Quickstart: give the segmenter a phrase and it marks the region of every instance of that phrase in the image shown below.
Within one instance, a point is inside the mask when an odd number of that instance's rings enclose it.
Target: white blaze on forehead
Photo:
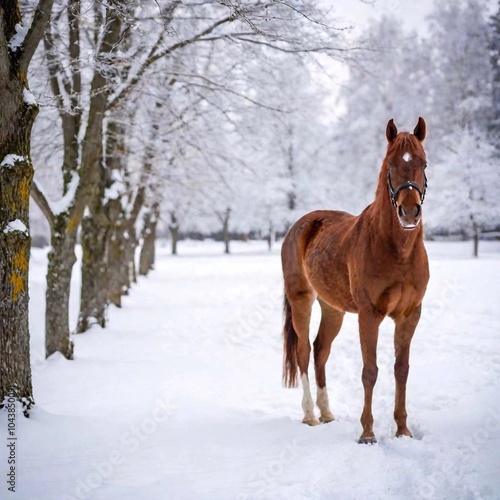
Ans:
[[[412,158],[412,156],[409,152],[405,152],[403,156],[404,157],[402,157],[405,162],[409,162]]]

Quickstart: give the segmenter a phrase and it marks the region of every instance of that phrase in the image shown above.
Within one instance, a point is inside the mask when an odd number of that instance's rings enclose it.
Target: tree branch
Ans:
[[[45,195],[42,190],[38,185],[37,180],[33,180],[31,188],[31,196],[44,215],[49,224],[51,231],[53,230],[54,220],[54,215],[50,207],[50,205]]]
[[[20,69],[25,75],[27,73],[30,62],[43,35],[50,19],[50,15],[54,1],[55,0],[40,0],[37,7],[30,27],[24,41],[22,55],[20,61]]]
[[[146,59],[144,63],[137,72],[121,90],[109,102],[109,108],[113,107],[122,99],[127,96],[139,81],[142,76],[149,67],[161,58],[169,56],[176,50],[194,43],[202,39],[207,35],[211,33],[218,27],[224,24],[232,22],[237,18],[233,15],[230,15],[215,22],[210,26],[199,33],[188,39],[179,41],[179,42],[163,50],[156,53],[154,51],[150,52],[150,56]]]
[[[67,113],[65,109],[65,103],[58,76],[59,74],[62,81],[62,86],[69,101],[71,92],[71,84],[65,73],[59,58],[55,51],[55,43],[51,32],[48,30],[45,35],[44,45],[48,63],[47,68],[49,72],[49,80],[52,92],[58,104],[58,110],[61,116]]]

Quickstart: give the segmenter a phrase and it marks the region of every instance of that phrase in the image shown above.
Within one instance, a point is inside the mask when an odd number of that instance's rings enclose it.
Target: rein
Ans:
[[[415,189],[419,192],[420,196],[420,203],[423,204],[428,184],[426,175],[424,170],[424,188],[422,189],[416,182],[412,181],[407,181],[400,184],[395,188],[393,186],[391,180],[390,171],[390,167],[387,171],[387,183],[390,196],[392,204],[396,207],[396,202],[397,196],[401,190],[408,188],[409,190]]]

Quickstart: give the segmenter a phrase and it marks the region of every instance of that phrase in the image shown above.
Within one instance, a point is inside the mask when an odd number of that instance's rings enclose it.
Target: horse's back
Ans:
[[[294,254],[298,252],[301,256],[305,256],[306,251],[312,247],[316,241],[325,237],[329,239],[332,238],[336,239],[346,234],[349,228],[353,226],[357,217],[346,212],[329,210],[318,210],[309,213],[300,218],[290,229],[285,237],[282,248],[282,258],[287,256],[290,252]]]

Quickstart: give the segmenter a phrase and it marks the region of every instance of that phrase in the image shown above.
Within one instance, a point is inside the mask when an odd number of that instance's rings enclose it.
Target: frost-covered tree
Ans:
[[[493,78],[492,79],[492,104],[490,130],[492,140],[500,152],[500,1],[496,12],[491,19],[490,60],[491,62]]]
[[[349,77],[340,95],[346,110],[335,128],[335,158],[344,165],[345,171],[341,178],[349,180],[349,185],[343,184],[344,191],[353,199],[344,206],[348,210],[359,210],[364,206],[372,192],[371,179],[384,149],[383,130],[386,120],[393,117],[400,126],[407,128],[418,115],[426,117],[429,130],[426,146],[428,161],[429,194],[426,201],[426,232],[460,233],[477,238],[480,231],[491,226],[491,221],[497,221],[498,198],[496,193],[500,187],[499,169],[493,168],[491,142],[498,139],[487,132],[494,120],[492,105],[492,72],[489,49],[489,28],[485,5],[481,0],[447,0],[436,4],[429,18],[429,33],[422,37],[405,33],[395,19],[387,17],[372,25],[360,40],[360,44],[368,44],[371,50],[351,62]],[[449,202],[461,208],[450,216]],[[379,119],[380,127],[373,127],[373,118]],[[489,223],[485,214],[490,213]]]
[[[442,156],[438,164],[428,167],[435,170],[434,174],[435,184],[440,186],[439,192],[434,196],[430,211],[432,215],[429,224],[431,230],[444,234],[454,234],[461,233],[466,237],[474,237],[475,243],[474,253],[477,257],[477,242],[482,230],[497,229],[500,219],[500,205],[498,201],[498,192],[500,188],[500,175],[498,171],[498,161],[494,156],[494,146],[488,142],[486,135],[474,135],[469,129],[461,129],[453,136],[447,136],[441,145],[448,154]]]
[[[341,173],[332,179],[333,199],[337,199],[337,207],[350,211],[359,212],[372,200],[376,181],[376,174],[386,146],[384,131],[386,122],[392,117],[401,128],[410,127],[418,116],[423,115],[429,99],[429,90],[427,82],[428,58],[425,52],[421,48],[421,43],[415,33],[406,33],[396,18],[389,16],[385,16],[370,26],[368,30],[359,37],[358,45],[367,49],[349,62],[349,75],[340,92],[340,98],[345,110],[333,129],[334,152],[332,159],[341,169]]]
[[[126,107],[131,97],[139,90],[146,94],[148,86],[140,85],[159,61],[169,61],[165,71],[174,86],[196,86],[205,104],[216,103],[220,93],[241,95],[237,87],[238,78],[230,82],[210,79],[203,71],[211,54],[222,74],[238,63],[226,49],[235,46],[242,55],[245,46],[264,47],[286,53],[327,52],[340,55],[344,48],[337,31],[328,26],[326,12],[319,2],[295,3],[254,0],[242,3],[205,1],[195,2],[110,2],[106,3],[72,0],[66,3],[61,0],[46,40],[46,59],[50,76],[50,85],[57,107],[63,137],[62,182],[62,203],[54,204],[37,184],[32,194],[46,216],[51,228],[51,248],[47,278],[46,355],[60,351],[69,359],[72,355],[72,344],[69,337],[68,310],[69,285],[74,261],[74,248],[79,228],[88,207],[87,234],[92,235],[92,223],[102,219],[98,214],[103,205],[102,182],[108,182],[111,175],[102,175],[102,169],[108,169],[107,163],[102,161],[106,154],[108,119],[115,110]],[[94,255],[106,255],[102,250]]]
[[[492,70],[488,48],[490,28],[486,14],[486,3],[482,0],[446,0],[436,4],[429,18],[429,36],[425,47],[431,55],[429,69],[427,76],[429,89],[432,96],[432,114],[429,114],[429,125],[432,129],[434,137],[440,138],[457,129],[472,128],[484,133],[491,119]]]
[[[45,49],[51,88],[58,110],[63,139],[63,157],[61,170],[63,181],[63,195],[59,203],[52,203],[41,187],[35,181],[32,195],[48,220],[51,231],[51,246],[47,274],[46,309],[46,356],[58,351],[69,359],[73,357],[73,346],[69,333],[69,297],[72,269],[76,259],[74,250],[80,224],[96,182],[98,182],[103,139],[103,123],[110,93],[109,83],[115,81],[116,73],[111,62],[122,33],[125,14],[122,3],[118,2],[104,6],[100,4],[83,5],[77,0],[71,0],[67,3],[58,4],[45,39]],[[82,28],[82,15],[85,21]]]
[[[28,275],[31,237],[29,231],[29,200],[33,171],[30,149],[31,130],[38,111],[38,106],[30,90],[27,77],[30,63],[49,20],[53,0],[41,0],[34,11],[31,23],[22,17],[18,1],[2,1],[0,6],[0,222],[0,406],[3,406],[4,399],[9,395],[22,402],[26,415],[34,402],[30,366],[28,307]]]
[[[486,14],[485,2],[478,0],[446,1],[437,4],[430,17],[429,37],[426,43],[432,58],[428,78],[432,97],[428,113],[430,133],[427,148],[430,166],[428,170],[430,188],[428,200],[430,217],[427,218],[427,228],[432,231],[459,233],[478,239],[481,231],[492,225],[492,221],[498,221],[498,190],[500,186],[500,172],[494,166],[490,135],[488,129],[494,116],[491,105],[493,75],[488,47],[490,28]],[[461,207],[453,217],[442,212],[443,200],[453,200],[453,205]],[[438,196],[432,196],[432,186],[439,186]]]

